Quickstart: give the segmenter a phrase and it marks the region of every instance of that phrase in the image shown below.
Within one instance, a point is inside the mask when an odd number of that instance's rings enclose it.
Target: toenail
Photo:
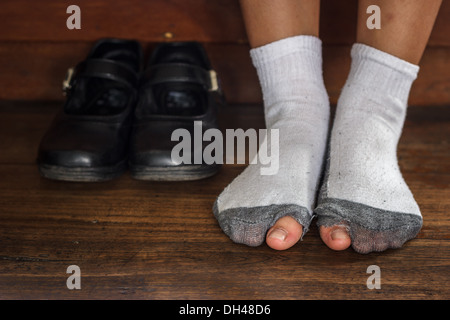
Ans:
[[[336,228],[338,229],[333,230],[330,235],[332,240],[341,240],[348,239],[348,233],[343,230],[339,228]]]
[[[286,239],[288,232],[283,229],[279,228],[275,228],[269,235],[269,238],[277,239],[281,241],[284,241]]]

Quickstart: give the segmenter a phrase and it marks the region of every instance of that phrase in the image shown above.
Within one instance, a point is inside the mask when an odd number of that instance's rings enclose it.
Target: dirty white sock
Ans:
[[[350,233],[353,248],[357,251],[363,253],[401,247],[406,241],[416,236],[422,226],[422,217],[418,206],[399,169],[396,152],[406,113],[408,96],[411,86],[417,75],[419,68],[415,65],[384,52],[362,44],[355,44],[351,50],[352,59],[351,70],[338,102],[329,148],[329,154],[324,182],[322,187],[318,206],[315,211],[318,216],[318,225],[329,226],[344,225]]]
[[[279,129],[279,164],[278,173],[271,175],[261,175],[261,164],[250,164],[220,195],[216,201],[213,209],[215,216],[224,232],[235,242],[255,246],[259,245],[264,241],[267,230],[282,216],[291,216],[303,226],[303,234],[307,231],[312,217],[325,150],[329,121],[329,100],[324,86],[322,74],[322,48],[320,39],[312,36],[296,36],[274,42],[251,50],[251,57],[258,74],[263,94],[266,125],[270,135],[270,129]]]

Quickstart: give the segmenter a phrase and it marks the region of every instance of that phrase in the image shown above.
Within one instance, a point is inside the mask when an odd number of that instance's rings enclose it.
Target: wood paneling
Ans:
[[[90,41],[104,37],[134,38],[146,42],[157,42],[167,40],[166,34],[170,33],[173,40],[183,41],[194,40],[205,42],[236,43],[246,42],[246,35],[238,0],[150,0],[107,1],[101,0],[79,0],[75,3],[81,8],[82,23],[81,30],[67,30],[66,21],[69,16],[66,12],[66,8],[75,2],[67,0],[54,1],[50,0],[33,1],[25,0],[1,0],[0,5],[0,41]],[[326,44],[350,44],[354,42],[355,33],[357,1],[353,0],[340,1],[330,0],[321,0],[321,36]],[[429,44],[433,46],[450,46],[450,1],[443,1]]]
[[[104,37],[132,38],[144,41],[154,42],[163,41],[167,32],[172,34],[171,40],[195,40],[203,42],[240,42],[245,41],[245,33],[238,1],[234,0],[195,0],[191,1],[177,0],[173,1],[159,0],[99,1],[85,0],[75,1],[81,10],[81,30],[67,30],[66,25],[66,19],[70,16],[66,12],[66,8],[74,1],[49,1],[5,0],[0,3],[0,20],[2,24],[0,36],[0,41],[89,41]]]
[[[52,1],[2,0],[0,6],[0,99],[17,100],[61,100],[61,82],[67,68],[82,60],[96,39],[105,37],[133,38],[141,41],[147,49],[158,42],[195,40],[205,44],[215,67],[219,71],[228,100],[232,104],[260,103],[261,99],[259,84],[248,54],[248,46],[238,0],[190,0],[159,0],[101,1],[84,0],[76,1],[82,12],[82,30],[70,30],[66,29],[67,7],[73,2],[67,1]],[[324,43],[324,75],[331,102],[335,103],[347,75],[349,64],[349,49],[355,38],[355,30],[357,1],[341,1],[323,0],[321,14],[321,37]],[[410,105],[442,105],[450,102],[450,19],[450,1],[444,1],[439,14],[426,52],[421,64],[421,71],[411,93]]]

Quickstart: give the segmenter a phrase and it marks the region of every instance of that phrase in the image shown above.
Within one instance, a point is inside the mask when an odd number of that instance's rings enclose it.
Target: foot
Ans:
[[[422,224],[422,217],[418,206],[399,169],[396,152],[404,121],[410,87],[417,74],[418,67],[398,58],[368,46],[357,44],[352,48],[352,66],[348,79],[339,99],[329,145],[329,151],[324,179],[315,211],[317,215],[322,239],[333,250],[345,250],[350,244],[358,253],[366,253],[400,247],[407,241],[416,236]]]
[[[321,40],[311,36],[299,36],[281,40],[252,50],[251,55],[260,80],[264,101],[265,120],[268,131],[268,154],[272,154],[271,144],[276,143],[278,151],[278,171],[270,175],[264,175],[261,170],[264,165],[258,164],[251,164],[223,190],[215,202],[214,213],[222,229],[234,242],[256,247],[266,241],[269,246],[278,250],[284,250],[297,243],[307,231],[310,224],[322,168],[328,132],[329,118],[329,103],[322,76]],[[272,141],[271,130],[278,130],[278,141]]]

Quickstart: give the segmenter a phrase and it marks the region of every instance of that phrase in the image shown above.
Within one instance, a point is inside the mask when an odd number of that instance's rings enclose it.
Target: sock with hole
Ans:
[[[277,129],[279,136],[278,150],[279,156],[278,173],[271,175],[261,175],[261,164],[250,164],[218,197],[213,207],[214,214],[223,230],[233,241],[253,246],[259,245],[264,241],[267,230],[282,216],[291,216],[303,226],[303,234],[307,231],[312,217],[325,150],[329,121],[329,102],[322,75],[322,46],[319,38],[311,36],[296,36],[277,41],[251,50],[251,57],[258,74],[263,95],[265,120],[269,138],[271,129]]]
[[[338,102],[329,147],[324,182],[321,188],[318,205],[315,211],[318,217],[318,226],[342,225],[346,227],[351,238],[353,248],[358,252],[363,253],[401,247],[405,242],[416,236],[422,225],[422,218],[419,208],[401,174],[397,159],[397,145],[402,131],[410,88],[418,73],[418,66],[376,49],[362,44],[355,44],[351,50],[352,59],[351,70]]]

